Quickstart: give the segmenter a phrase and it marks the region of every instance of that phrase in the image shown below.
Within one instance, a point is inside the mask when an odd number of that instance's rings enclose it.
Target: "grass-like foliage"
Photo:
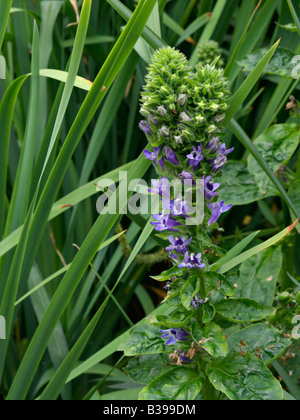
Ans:
[[[299,400],[300,354],[300,228],[300,94],[300,18],[296,0],[39,0],[35,1],[9,0],[0,3],[0,398],[6,400]],[[185,186],[188,199],[174,185]]]

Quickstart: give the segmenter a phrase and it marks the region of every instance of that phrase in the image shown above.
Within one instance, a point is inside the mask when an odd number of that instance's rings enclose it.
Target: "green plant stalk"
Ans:
[[[13,1],[14,0],[7,0],[3,1],[3,0],[0,3],[0,14],[1,18],[0,27],[0,51],[1,51],[4,38],[8,21],[9,19],[10,11]]]
[[[118,40],[96,79],[72,127],[54,167],[38,205],[33,222],[35,222],[35,232],[37,236],[42,237],[37,233],[41,230],[41,220],[46,223],[49,211],[49,200],[56,195],[64,175],[66,167],[80,139],[104,97],[103,86],[109,88],[133,48],[141,33],[156,3],[156,0],[146,0],[140,2],[128,24]],[[98,218],[97,234],[92,234],[92,238],[85,242],[86,246],[82,247],[60,286],[64,286],[66,294],[57,292],[31,342],[9,392],[8,399],[21,399],[25,397],[45,349],[49,335],[54,328],[76,287],[76,279],[78,283],[86,270],[80,261],[80,267],[74,262],[83,258],[88,265],[94,254],[95,245],[94,238],[101,244],[110,230],[109,223],[106,227],[100,217],[101,225]],[[71,282],[71,288],[65,286],[69,281],[74,266],[76,270]],[[102,235],[98,234],[102,229]],[[135,30],[130,29],[134,26]]]

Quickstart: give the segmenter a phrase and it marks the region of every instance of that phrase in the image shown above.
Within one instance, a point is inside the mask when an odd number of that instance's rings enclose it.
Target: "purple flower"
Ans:
[[[196,183],[194,179],[194,177],[190,172],[182,171],[182,173],[180,175],[181,180],[184,185],[185,181],[187,181],[191,180],[192,181],[192,185],[195,185]]]
[[[215,137],[211,139],[206,148],[207,148],[208,150],[209,148],[212,153],[216,152],[220,144],[219,137]]]
[[[188,252],[186,252],[184,258],[184,260],[178,266],[179,268],[183,268],[186,267],[190,269],[193,268],[201,268],[205,267],[205,264],[202,263],[201,258],[202,254],[200,253],[199,252],[196,256],[194,253],[190,254],[190,256]]]
[[[175,228],[183,225],[182,224],[176,221],[172,216],[168,214],[166,215],[162,213],[163,214],[156,215],[152,215],[152,217],[156,220],[158,221],[150,223],[154,226],[157,231],[171,230],[169,231],[179,231],[179,230]]]
[[[207,206],[212,212],[211,218],[209,220],[208,225],[210,226],[218,221],[221,215],[222,214],[228,211],[232,208],[232,205],[231,204],[226,206],[224,206],[225,202],[223,201],[219,203],[212,203]]]
[[[153,147],[154,151],[152,152],[149,151],[145,149],[143,152],[146,158],[152,160],[155,165],[157,168],[157,160],[165,173],[165,169],[164,162],[163,158],[162,158],[158,161],[158,156],[161,148],[159,147]]]
[[[169,236],[169,238],[168,238],[171,244],[171,246],[169,246],[165,249],[168,251],[175,251],[179,254],[180,254],[184,255],[187,250],[188,250],[188,246],[192,240],[192,238],[191,238],[187,240],[186,239],[184,236],[176,237]]]
[[[224,165],[225,165],[227,161],[227,157],[224,155],[220,155],[216,157],[214,161],[213,159],[213,171],[216,172],[221,169],[222,169]]]
[[[197,294],[193,299],[191,302],[191,306],[193,306],[196,310],[201,305],[199,304],[204,304],[205,302],[205,301],[201,299],[199,294]]]
[[[180,194],[175,200],[163,199],[162,201],[165,208],[170,211],[172,215],[177,216],[181,216],[186,217],[187,215],[192,213],[192,211],[188,206],[186,200],[185,202]]]
[[[146,134],[149,135],[151,135],[151,126],[149,122],[145,120],[142,120],[139,124],[140,129]]]
[[[197,150],[195,146],[193,146],[193,151],[191,154],[187,155],[187,158],[189,158],[189,166],[193,164],[193,168],[194,172],[196,171],[198,167],[200,162],[204,159],[204,156],[202,154],[202,144],[198,146],[198,148]]]
[[[166,345],[172,345],[176,343],[178,341],[186,341],[190,339],[188,338],[187,338],[190,334],[183,329],[181,328],[171,328],[173,329],[161,330],[160,331],[161,335],[162,333],[162,338],[167,338]]]
[[[219,183],[214,183],[210,180],[212,180],[212,176],[210,176],[206,178],[203,175],[204,187],[204,194],[206,199],[211,200],[216,196],[217,196],[217,193],[215,191],[219,188],[221,184]]]
[[[170,197],[170,186],[169,182],[167,178],[166,178],[163,177],[158,180],[152,180],[152,184],[153,188],[148,190],[151,193],[160,195],[162,197]]]
[[[234,151],[234,147],[230,149],[227,150],[226,148],[226,144],[224,143],[220,145],[217,150],[217,153],[222,155],[226,155],[232,153]]]
[[[165,146],[163,150],[163,153],[167,160],[169,162],[175,165],[180,165],[180,164],[176,155],[176,154],[173,149],[167,146]]]

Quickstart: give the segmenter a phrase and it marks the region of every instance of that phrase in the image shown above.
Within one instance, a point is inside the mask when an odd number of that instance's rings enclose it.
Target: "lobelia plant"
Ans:
[[[146,79],[147,83],[143,90],[141,113],[145,119],[139,124],[153,149],[144,151],[145,157],[152,160],[160,179],[152,181],[153,187],[149,192],[159,195],[162,205],[162,211],[153,217],[155,221],[151,222],[160,238],[167,239],[171,245],[166,247],[173,264],[172,268],[153,278],[166,284],[168,310],[162,315],[148,317],[147,321],[134,327],[126,341],[120,345],[126,356],[138,356],[128,361],[127,372],[132,379],[147,386],[140,392],[140,399],[157,400],[231,399],[236,400],[283,400],[283,388],[267,367],[268,363],[278,358],[290,343],[278,330],[261,321],[272,314],[273,309],[250,299],[234,297],[238,273],[219,274],[220,257],[224,257],[224,251],[212,243],[212,234],[219,229],[218,220],[233,206],[219,199],[219,192],[222,188],[222,170],[232,149],[228,149],[223,139],[224,131],[222,124],[229,101],[230,92],[223,70],[212,64],[192,68],[183,54],[173,48],[165,47],[155,52]],[[204,214],[199,224],[189,223],[193,214],[197,187],[201,182],[204,204]],[[193,199],[189,201],[175,189],[169,187],[175,180],[191,190]]]

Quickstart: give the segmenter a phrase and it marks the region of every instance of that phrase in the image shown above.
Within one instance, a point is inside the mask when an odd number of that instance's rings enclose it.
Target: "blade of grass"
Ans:
[[[0,51],[1,51],[4,38],[8,21],[10,13],[11,5],[12,7],[13,0],[8,0],[4,1],[1,1],[0,4],[0,14],[1,18],[0,25]]]
[[[279,44],[280,40],[279,39],[272,47],[257,65],[253,71],[249,75],[247,78],[234,95],[231,100],[229,109],[228,109],[224,123],[225,125],[232,119],[251,91],[259,79],[263,72],[263,71],[270,61],[277,48]]]
[[[300,36],[300,21],[297,15],[297,13],[292,2],[292,0],[287,0],[288,5],[292,16],[295,24],[296,25],[299,36]]]
[[[196,47],[195,48],[193,53],[190,59],[190,64],[194,67],[197,63],[197,55],[199,46],[203,43],[210,40],[213,35],[214,32],[220,18],[226,6],[227,1],[225,0],[218,0],[212,13],[211,17],[202,34]]]
[[[140,1],[125,29],[121,35],[103,66],[92,87],[73,125],[51,174],[36,210],[33,225],[34,237],[41,237],[41,225],[46,223],[49,212],[49,200],[56,195],[71,157],[80,139],[104,97],[103,86],[109,88],[128,57],[143,30],[156,2],[155,0]],[[70,269],[62,281],[52,301],[29,346],[17,373],[7,399],[21,399],[25,397],[43,355],[50,335],[68,303],[76,287],[98,248],[107,235],[115,219],[109,216],[110,223],[103,223],[102,217],[96,222],[97,232],[93,229],[78,253]],[[148,165],[143,164],[143,170],[147,169]],[[74,277],[74,268],[76,268]]]
[[[57,398],[67,379],[72,370],[79,359],[103,313],[109,300],[113,295],[122,278],[134,260],[136,256],[149,237],[154,228],[150,223],[151,217],[141,234],[127,262],[113,288],[98,310],[96,315],[86,328],[68,355],[43,392],[40,398],[42,400],[53,400]]]
[[[253,256],[257,254],[265,249],[270,247],[282,240],[286,236],[293,230],[298,222],[298,219],[294,224],[288,227],[278,234],[261,244],[245,252],[234,258],[230,261],[222,265],[222,266],[218,271],[221,275],[229,271],[233,268],[239,265]]]

